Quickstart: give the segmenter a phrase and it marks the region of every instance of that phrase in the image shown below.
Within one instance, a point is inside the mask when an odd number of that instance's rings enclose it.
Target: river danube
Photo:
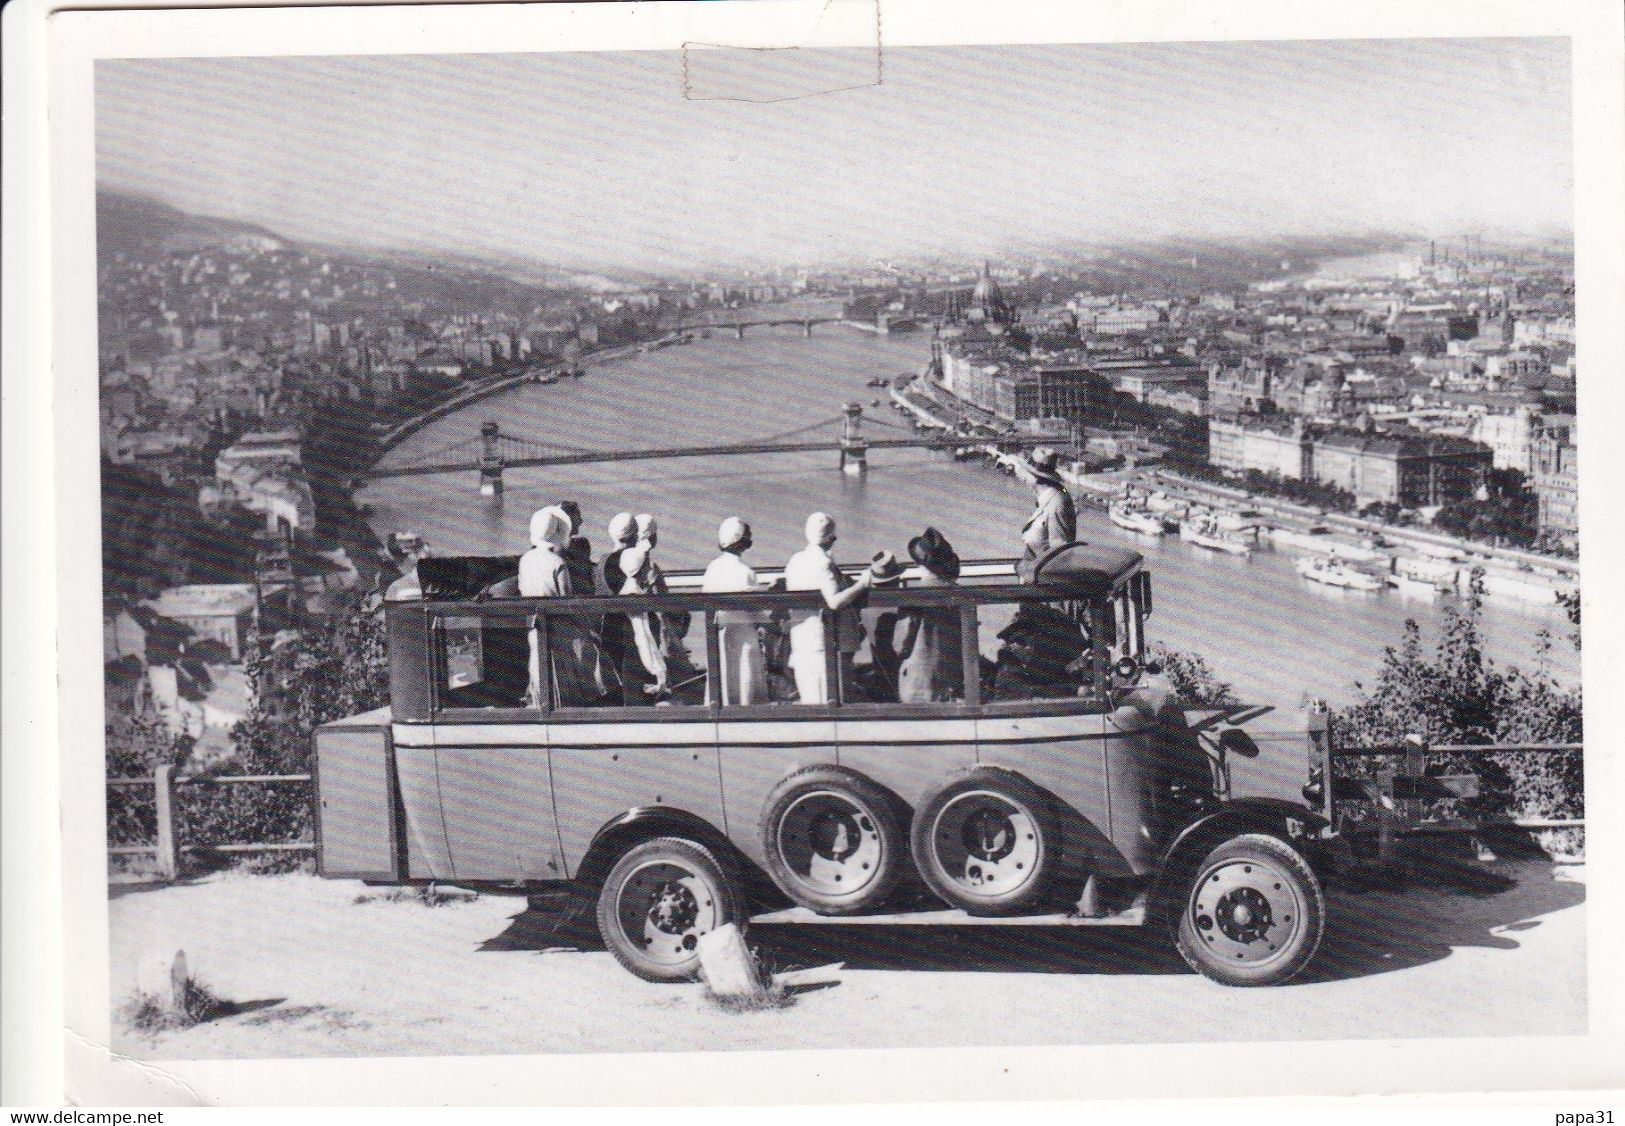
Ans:
[[[606,521],[617,511],[651,512],[661,521],[660,555],[667,569],[701,568],[715,553],[714,531],[725,516],[738,515],[754,526],[757,566],[779,566],[800,546],[802,521],[811,510],[827,510],[840,522],[836,558],[856,566],[881,547],[903,554],[908,539],[929,524],[938,527],[964,557],[1015,555],[1032,496],[1012,478],[982,463],[958,463],[942,452],[906,449],[871,451],[868,473],[856,478],[839,472],[835,451],[629,461],[506,471],[506,496],[495,501],[479,496],[474,472],[377,481],[359,493],[376,531],[417,530],[438,554],[518,553],[525,548],[528,519],[534,508],[566,498],[580,502],[595,550],[603,550]],[[868,415],[896,426],[902,419],[866,381],[918,370],[930,351],[925,334],[879,337],[840,325],[821,325],[806,339],[799,329],[751,329],[740,342],[729,332],[591,367],[584,379],[522,386],[438,420],[390,451],[385,464],[432,460],[435,451],[471,438],[485,419],[495,419],[506,433],[575,448],[623,450],[741,442],[783,433],[836,417],[845,401],[862,402]],[[1294,555],[1263,550],[1248,558],[1218,557],[1169,536],[1156,541],[1117,529],[1098,510],[1082,508],[1079,535],[1095,541],[1126,544],[1146,554],[1157,593],[1150,638],[1200,655],[1247,700],[1294,706],[1310,695],[1349,703],[1377,672],[1385,648],[1400,641],[1407,617],[1418,620],[1430,645],[1443,621],[1442,607],[1396,594],[1340,591],[1310,583],[1293,572]],[[1558,608],[1491,602],[1483,623],[1489,652],[1498,663],[1534,667],[1542,629],[1555,638],[1547,659],[1560,680],[1578,681],[1580,659],[1566,639],[1570,627]]]

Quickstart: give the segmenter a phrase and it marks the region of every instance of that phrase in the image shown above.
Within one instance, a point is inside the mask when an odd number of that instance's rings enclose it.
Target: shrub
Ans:
[[[1361,701],[1332,716],[1337,740],[1348,746],[1396,744],[1414,732],[1431,744],[1578,743],[1583,737],[1582,692],[1556,683],[1543,660],[1551,641],[1542,636],[1532,670],[1499,666],[1484,653],[1481,633],[1482,587],[1476,576],[1464,607],[1446,607],[1443,632],[1432,655],[1425,651],[1417,624],[1409,621],[1401,646],[1388,649],[1375,681]],[[1579,753],[1513,754],[1433,756],[1430,767],[1479,773],[1482,791],[1476,810],[1488,816],[1579,817],[1584,815],[1582,757]]]
[[[1151,655],[1162,665],[1162,674],[1167,678],[1175,692],[1187,707],[1221,707],[1234,706],[1240,702],[1229,683],[1220,681],[1200,655],[1183,653],[1156,642],[1151,647]]]

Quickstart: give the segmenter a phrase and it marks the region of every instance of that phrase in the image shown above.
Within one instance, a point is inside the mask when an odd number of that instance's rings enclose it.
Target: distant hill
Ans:
[[[147,197],[99,185],[97,192],[97,244],[99,256],[108,257],[119,251],[140,256],[147,256],[214,247],[257,248],[270,251],[290,247],[288,241],[257,225],[239,221],[194,215]]]

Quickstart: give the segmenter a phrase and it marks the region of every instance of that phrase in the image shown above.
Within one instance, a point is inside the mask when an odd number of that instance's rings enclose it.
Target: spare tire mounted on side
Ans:
[[[907,865],[907,811],[894,794],[857,772],[836,766],[822,765],[799,770],[783,779],[768,797],[760,823],[761,840],[771,877],[791,900],[820,914],[843,915],[873,909],[890,894]]]

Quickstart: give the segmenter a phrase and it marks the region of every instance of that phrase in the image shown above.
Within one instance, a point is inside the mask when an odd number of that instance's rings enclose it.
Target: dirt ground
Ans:
[[[303,875],[221,874],[173,886],[114,885],[110,908],[113,1004],[124,1005],[183,949],[194,976],[227,1003],[225,1014],[189,1029],[147,1034],[115,1014],[115,1050],[140,1059],[1034,1045],[1572,1034],[1586,1031],[1585,867],[1521,862],[1485,865],[1476,877],[1397,890],[1330,889],[1326,941],[1304,980],[1266,990],[1225,988],[1189,972],[1160,940],[1125,928],[753,927],[749,940],[775,969],[845,961],[839,985],[800,995],[784,1010],[742,1013],[722,1012],[697,985],[655,986],[632,978],[603,950],[561,948],[553,914],[505,896],[464,897],[436,906],[383,889]]]

